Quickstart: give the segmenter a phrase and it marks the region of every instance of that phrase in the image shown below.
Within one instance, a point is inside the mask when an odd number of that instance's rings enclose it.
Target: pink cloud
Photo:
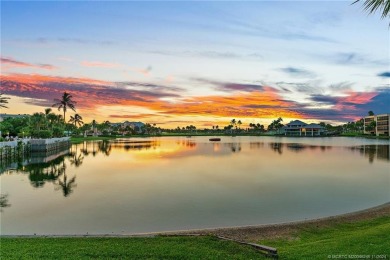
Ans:
[[[1,62],[2,68],[6,70],[12,68],[19,68],[28,67],[41,69],[45,69],[50,70],[56,69],[58,68],[54,66],[49,64],[33,64],[16,60],[12,58],[8,57],[1,57]]]

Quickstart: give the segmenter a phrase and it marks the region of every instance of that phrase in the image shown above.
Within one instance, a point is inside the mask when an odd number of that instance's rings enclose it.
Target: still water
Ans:
[[[329,216],[364,209],[390,201],[390,141],[350,138],[221,137],[221,142],[210,142],[208,137],[159,137],[138,139],[124,139],[107,142],[88,142],[72,146],[69,152],[31,158],[1,167],[1,235],[22,234],[123,234],[278,223]]]

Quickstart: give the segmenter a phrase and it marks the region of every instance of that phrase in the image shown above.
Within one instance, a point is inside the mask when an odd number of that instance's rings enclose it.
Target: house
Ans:
[[[377,136],[381,135],[390,136],[389,132],[390,126],[390,122],[389,120],[390,114],[378,114],[380,115],[367,116],[363,118],[364,122],[364,134],[374,134]],[[375,122],[374,124],[372,123]]]
[[[140,133],[141,133],[143,128],[144,128],[145,124],[141,122],[134,122],[124,121],[126,122],[118,123],[110,123],[111,127],[119,128],[123,130],[128,127],[134,130],[135,132]]]
[[[325,134],[325,128],[320,125],[312,123],[308,124],[302,121],[298,120],[294,120],[282,127],[279,131],[280,134],[283,134],[287,136],[319,136]]]
[[[24,114],[0,114],[0,122],[4,121],[7,118],[19,118],[28,116],[30,115]]]

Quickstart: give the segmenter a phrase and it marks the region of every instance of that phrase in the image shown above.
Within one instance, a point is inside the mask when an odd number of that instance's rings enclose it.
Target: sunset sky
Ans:
[[[195,2],[175,1],[171,2],[93,1],[88,2],[60,1],[29,2],[1,1],[1,92],[10,97],[8,109],[1,109],[0,113],[15,114],[41,112],[65,91],[71,93],[77,102],[77,111],[87,123],[92,120],[118,122],[128,120],[156,124],[161,127],[173,127],[192,124],[201,128],[215,125],[224,126],[233,118],[243,121],[244,127],[250,123],[268,124],[274,119],[281,116],[286,123],[295,118],[311,122],[327,121],[335,124],[359,119],[371,110],[378,114],[390,112],[389,21],[380,19],[380,14],[367,15],[360,3],[351,6],[352,1],[321,1]],[[67,113],[67,120],[74,111]]]

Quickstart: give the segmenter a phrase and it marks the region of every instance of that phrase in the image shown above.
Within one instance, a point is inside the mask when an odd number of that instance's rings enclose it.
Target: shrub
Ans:
[[[53,132],[49,130],[41,130],[39,131],[34,131],[32,134],[33,137],[38,138],[51,138],[53,136]]]

